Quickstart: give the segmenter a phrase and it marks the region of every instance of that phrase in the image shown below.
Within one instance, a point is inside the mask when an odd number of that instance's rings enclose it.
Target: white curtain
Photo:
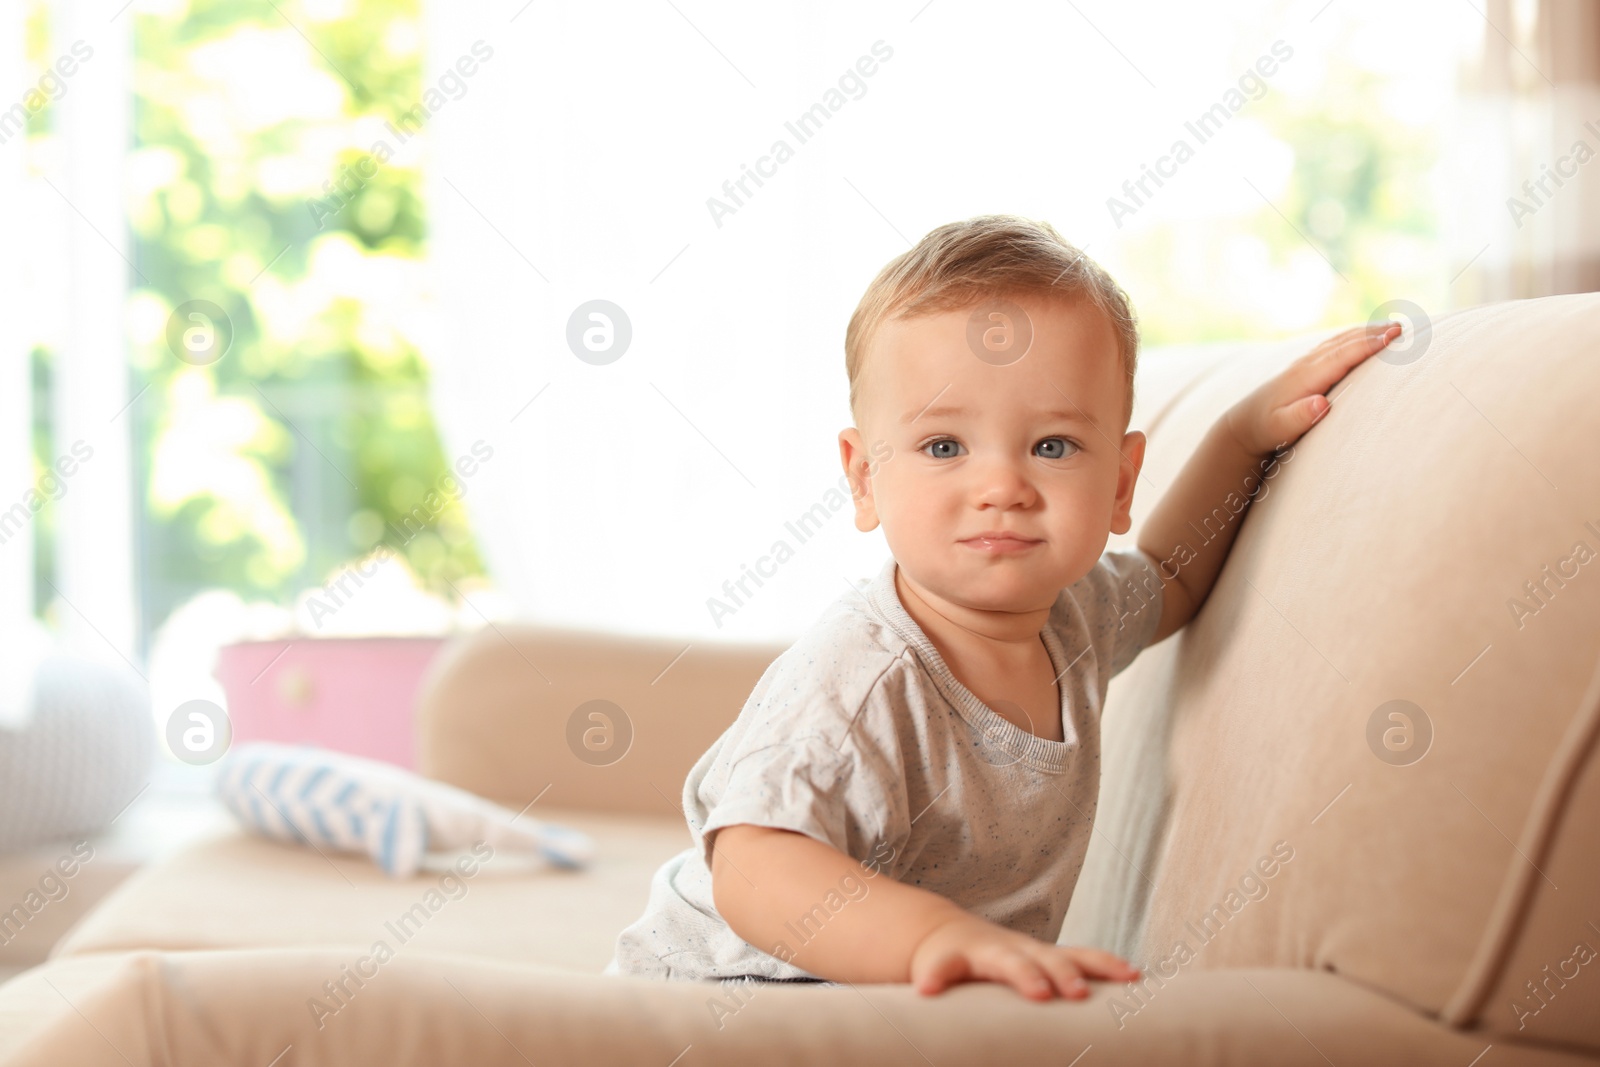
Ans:
[[[30,161],[28,135],[15,127],[0,147],[0,189],[15,231],[0,278],[0,503],[7,538],[0,545],[0,647],[5,648],[5,670],[0,672],[0,725],[20,726],[29,715],[33,667],[52,644],[86,658],[142,673],[134,567],[133,504],[135,497],[127,409],[130,401],[123,313],[131,267],[122,178],[132,121],[131,17],[58,0],[51,4],[47,61],[53,69],[65,58],[73,70],[48,105],[55,150]],[[45,71],[27,67],[21,41],[26,5],[10,5],[0,17],[0,76],[8,122],[26,106]],[[51,442],[45,460],[56,472],[33,471],[30,351],[36,342],[52,350]],[[53,500],[56,535],[55,568],[40,604],[55,620],[55,633],[48,636],[34,618],[34,563],[40,501]]]
[[[1454,249],[1462,268],[1451,292],[1458,306],[1600,289],[1600,144],[1600,7],[1591,0],[1486,0],[1482,5],[1481,46],[1461,71],[1460,122],[1446,142],[1453,201],[1447,210]]]
[[[124,308],[136,268],[127,217],[124,177],[133,128],[133,9],[108,12],[75,0],[57,0],[52,6],[52,62],[81,44],[94,52],[72,77],[70,87],[53,106],[53,122],[62,148],[59,192],[45,188],[37,193],[57,213],[66,257],[66,319],[54,354],[52,463],[64,455],[93,456],[78,465],[56,506],[56,592],[48,592],[64,642],[80,654],[142,674],[136,578],[134,514],[137,497],[129,409],[132,402]]]
[[[8,497],[14,485],[18,496],[31,481],[31,392],[29,353],[24,328],[12,308],[0,315],[0,482]],[[32,618],[33,547],[31,522],[14,527],[0,518],[4,539],[0,546],[0,648],[15,649]],[[0,85],[23,85],[25,71],[23,44],[23,10],[11,6],[0,13]],[[18,204],[24,188],[26,137],[18,132],[0,144],[0,203]],[[0,727],[20,722],[27,694],[25,680],[12,665],[0,673]],[[20,292],[22,276],[20,257],[14,253],[0,258],[0,293],[13,294]],[[9,508],[14,501],[0,496],[0,509]]]

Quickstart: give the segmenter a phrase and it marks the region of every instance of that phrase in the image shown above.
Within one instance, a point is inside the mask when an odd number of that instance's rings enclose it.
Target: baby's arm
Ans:
[[[1158,561],[1163,581],[1163,611],[1152,644],[1165,638],[1190,620],[1205,601],[1232,546],[1243,512],[1272,465],[1262,460],[1302,437],[1330,409],[1325,393],[1354,367],[1386,346],[1401,331],[1398,323],[1355,327],[1327,339],[1227,411],[1209,431],[1141,528],[1137,546]],[[1235,510],[1228,505],[1230,500],[1243,501]]]
[[[927,995],[967,979],[1006,982],[1031,999],[1047,1000],[1058,994],[1075,1000],[1089,995],[1082,976],[1127,982],[1138,978],[1138,971],[1108,952],[1052,945],[984,920],[936,893],[901,883],[881,871],[874,872],[830,846],[799,832],[739,823],[716,831],[712,843],[713,899],[718,912],[742,939],[768,953],[783,943],[795,951],[784,960],[823,978],[848,982],[911,983]],[[822,902],[831,895],[847,898],[844,906],[831,914]],[[810,938],[801,944],[797,931]]]

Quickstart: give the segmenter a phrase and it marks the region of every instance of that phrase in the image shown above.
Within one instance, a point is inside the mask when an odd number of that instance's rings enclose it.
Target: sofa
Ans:
[[[641,913],[651,872],[690,841],[679,804],[685,775],[781,649],[499,625],[451,642],[431,667],[417,702],[417,756],[421,772],[594,836],[598,859],[586,870],[543,869],[505,854],[392,882],[361,856],[326,855],[225,830],[141,869],[113,888],[34,966],[0,987],[0,1066],[72,1064],[833,1064],[1423,1064],[1455,1067],[1600,1064],[1600,520],[1600,294],[1576,294],[1415,316],[1395,350],[1361,365],[1333,390],[1329,415],[1281,457],[1242,515],[1225,506],[1194,524],[1242,522],[1234,550],[1197,618],[1115,677],[1107,697],[1097,824],[1060,940],[1118,951],[1145,966],[1139,984],[1096,984],[1088,1001],[1035,1003],[998,984],[968,983],[928,998],[903,985],[739,986],[603,975],[617,932]],[[1164,347],[1143,354],[1133,423],[1151,438],[1131,532],[1110,545],[1123,548],[1213,419],[1330,330],[1275,342]]]

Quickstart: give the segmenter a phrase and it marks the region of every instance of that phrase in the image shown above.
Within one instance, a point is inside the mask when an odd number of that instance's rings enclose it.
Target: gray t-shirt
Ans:
[[[959,682],[898,599],[893,558],[863,590],[846,592],[763,673],[736,720],[691,768],[682,795],[693,845],[664,863],[652,877],[645,913],[621,932],[606,971],[683,981],[749,975],[775,979],[818,977],[786,961],[882,875],[941,894],[972,913],[1046,942],[1056,942],[1089,840],[1099,784],[1099,717],[1108,682],[1150,642],[1162,611],[1162,586],[1154,561],[1138,549],[1104,552],[1092,571],[1059,594],[1041,634],[1061,686],[1063,743],[1036,736],[999,715]],[[789,925],[783,943],[758,948],[735,934],[714,908],[708,849],[717,828],[744,823],[799,831],[850,855],[866,868]]]

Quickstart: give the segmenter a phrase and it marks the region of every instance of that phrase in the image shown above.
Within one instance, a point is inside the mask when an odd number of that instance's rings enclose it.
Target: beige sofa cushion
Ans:
[[[103,837],[89,842],[65,841],[40,845],[25,851],[0,856],[0,982],[45,960],[56,942],[115,887],[132,874],[137,865],[108,847]],[[78,861],[86,855],[89,862]]]
[[[1198,618],[1120,675],[1108,701],[1107,758],[1096,846],[1069,919],[1071,934],[1181,969],[1270,966],[1335,971],[1462,1026],[1478,1020],[1501,1036],[1600,1047],[1600,960],[1547,996],[1549,1009],[1524,1021],[1509,1007],[1525,983],[1573,956],[1576,942],[1600,947],[1600,932],[1589,925],[1600,889],[1593,731],[1582,728],[1598,696],[1589,688],[1600,652],[1600,558],[1575,569],[1531,615],[1510,610],[1544,568],[1572,556],[1577,541],[1600,552],[1600,418],[1593,401],[1600,392],[1600,295],[1583,294],[1473,308],[1439,318],[1423,356],[1403,365],[1369,360],[1334,391],[1332,411],[1285,459],[1268,495],[1246,513],[1234,551]],[[1243,348],[1195,383],[1153,432],[1147,471],[1155,487],[1165,486],[1219,412],[1306,348],[1303,342]],[[1375,715],[1396,699],[1420,705],[1432,726],[1431,748],[1416,762],[1380,758],[1368,737]]]
[[[714,984],[593,975],[403,949],[334,998],[323,985],[348,973],[354,957],[344,949],[263,949],[188,953],[141,952],[119,957],[89,988],[74,984],[69,1005],[30,998],[40,1013],[18,1039],[0,1040],[0,1067],[56,1067],[60,1064],[293,1064],[297,1067],[480,1065],[662,1065],[831,1064],[840,1067],[992,1064],[1113,1067],[1177,1062],[1245,1067],[1324,1067],[1328,1063],[1464,1067],[1485,1053],[1486,1039],[1441,1028],[1375,992],[1325,973],[1283,970],[1200,973],[1158,989],[1133,1016],[1111,1010],[1124,991],[1098,986],[1089,1001],[1034,1003],[994,984],[964,984],[930,999],[903,985],[825,988],[778,985],[733,990]],[[1490,1054],[1498,1067],[1577,1067],[1594,1062],[1580,1056],[1497,1045]],[[33,973],[37,982],[74,958]],[[10,989],[0,989],[0,1006],[10,1002]]]
[[[681,816],[682,786],[693,763],[737,716],[759,677],[784,648],[657,639],[523,625],[493,626],[446,646],[424,679],[417,699],[418,771],[518,809],[537,796],[543,805],[599,811]]]
[[[123,980],[128,962],[124,954],[78,956],[33,967],[0,983],[0,1065],[10,1065],[14,1054],[41,1033],[59,1027],[68,1015],[74,1014],[74,1006],[90,1002],[98,995],[98,991]],[[109,1047],[102,1045],[100,1049],[79,1059],[61,1056],[54,1061],[61,1064],[97,1064],[111,1057],[116,1062],[122,1062]]]
[[[331,853],[269,841],[239,832],[205,840],[139,872],[120,886],[55,948],[56,957],[144,948],[185,949],[344,944],[366,949],[380,939],[409,950],[464,953],[598,974],[611,959],[617,933],[643,911],[650,877],[658,865],[690,843],[682,818],[631,816],[546,808],[541,800],[528,814],[592,834],[598,850],[594,864],[579,871],[537,867],[532,859],[501,850],[471,873],[444,882],[442,870],[424,871],[412,879],[389,879],[366,857]]]
[[[1595,991],[1583,988],[1600,970],[1600,912],[1595,875],[1596,858],[1600,852],[1600,763],[1593,755],[1600,728],[1600,676],[1597,672],[1536,799],[1518,848],[1531,862],[1513,865],[1468,978],[1445,1011],[1447,1019],[1481,1018],[1484,1027],[1521,1037],[1595,1046],[1597,999]]]

